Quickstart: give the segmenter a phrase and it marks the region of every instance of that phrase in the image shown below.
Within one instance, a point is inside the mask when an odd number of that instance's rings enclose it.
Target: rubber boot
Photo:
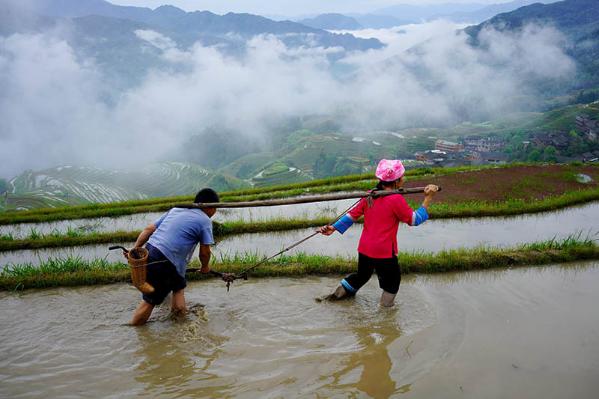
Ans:
[[[383,291],[380,301],[381,306],[386,307],[390,307],[394,306],[394,302],[396,295],[397,294],[392,294],[385,291]]]

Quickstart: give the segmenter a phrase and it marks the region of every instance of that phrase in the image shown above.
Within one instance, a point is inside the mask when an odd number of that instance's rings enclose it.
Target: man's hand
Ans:
[[[200,270],[201,273],[205,274],[210,273],[211,270],[209,265],[205,265],[207,266],[202,266]]]
[[[200,244],[199,255],[200,262],[201,266],[200,272],[203,273],[209,273],[210,271],[210,266],[211,250],[209,245]]]
[[[318,231],[322,234],[326,236],[329,236],[335,232],[337,230],[331,225],[327,225],[319,228]]]

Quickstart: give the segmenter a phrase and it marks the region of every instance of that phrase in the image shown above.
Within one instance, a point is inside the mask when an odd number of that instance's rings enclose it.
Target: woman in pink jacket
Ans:
[[[360,217],[364,215],[364,226],[360,239],[358,249],[359,254],[358,271],[351,274],[341,281],[341,285],[328,297],[333,300],[355,295],[362,286],[367,283],[375,270],[382,290],[381,302],[382,306],[393,306],[395,297],[399,289],[401,274],[397,258],[398,252],[397,235],[399,223],[403,223],[413,226],[420,225],[428,219],[428,213],[427,209],[434,195],[438,190],[438,186],[428,184],[425,188],[425,197],[421,207],[415,211],[411,209],[402,195],[389,195],[369,200],[365,197],[353,208],[337,222],[320,228],[321,233],[328,236],[337,231],[342,234]],[[376,176],[379,180],[376,190],[396,190],[403,186],[405,169],[401,161],[384,159],[379,162],[376,172]]]

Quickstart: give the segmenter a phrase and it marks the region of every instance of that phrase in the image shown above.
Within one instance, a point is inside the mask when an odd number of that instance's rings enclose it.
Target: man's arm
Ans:
[[[142,247],[149,239],[151,235],[155,232],[157,228],[155,224],[154,225],[153,223],[149,225],[141,232],[136,241],[134,247]]]
[[[200,244],[199,254],[199,258],[202,266],[200,270],[201,273],[209,273],[210,271],[210,266],[209,266],[211,255],[211,250],[210,245],[208,245]]]

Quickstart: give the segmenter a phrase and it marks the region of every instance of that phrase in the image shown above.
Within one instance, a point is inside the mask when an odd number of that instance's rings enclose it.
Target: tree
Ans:
[[[543,152],[543,160],[547,162],[557,162],[557,151],[555,147],[553,146],[546,146]]]
[[[575,132],[570,132],[571,138],[569,145],[566,151],[568,155],[572,156],[581,155],[589,150],[588,146],[582,138],[578,135],[574,136]]]
[[[531,151],[531,152],[528,156],[528,161],[531,162],[537,162],[541,160],[541,152],[539,149],[535,149]]]
[[[327,177],[332,175],[335,167],[336,161],[336,156],[329,154],[325,154],[322,150],[313,167],[313,173],[314,177],[319,178]]]
[[[339,176],[352,174],[356,174],[361,172],[361,167],[350,160],[346,158],[341,158],[335,166],[334,171],[334,175]]]
[[[9,188],[8,183],[5,179],[1,178],[0,179],[0,194],[4,194],[8,189]]]

